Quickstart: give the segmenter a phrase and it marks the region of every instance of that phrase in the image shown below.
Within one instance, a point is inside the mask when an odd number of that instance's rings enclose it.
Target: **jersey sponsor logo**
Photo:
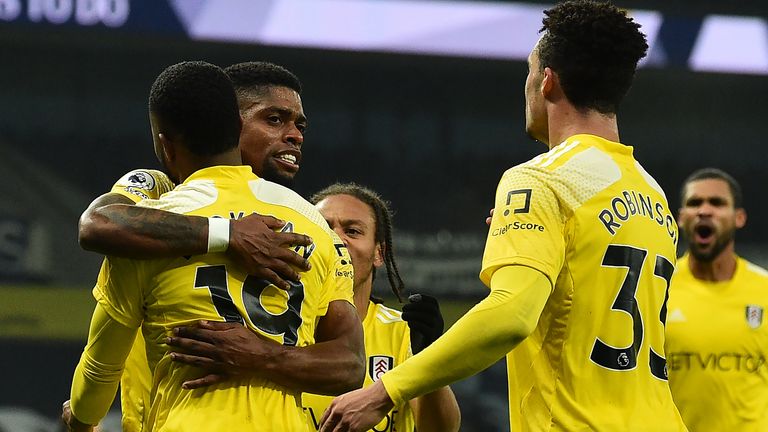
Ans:
[[[746,316],[747,322],[752,329],[756,329],[760,327],[762,323],[763,313],[763,309],[761,306],[753,305],[746,305]]]
[[[669,369],[673,371],[698,369],[722,372],[737,372],[758,373],[765,368],[766,357],[762,354],[726,352],[714,353],[686,352],[673,352],[668,354],[667,358]]]
[[[374,382],[378,381],[382,375],[390,370],[394,367],[394,358],[390,356],[379,355],[369,356],[369,365],[368,369],[369,375]]]
[[[515,214],[528,213],[530,209],[530,205],[532,192],[532,189],[518,189],[507,192],[506,207],[502,214],[507,217],[512,212]],[[518,197],[513,201],[513,197]]]
[[[149,173],[145,171],[134,171],[127,176],[127,181],[130,187],[146,190],[153,190],[156,183],[154,177]]]
[[[544,232],[545,228],[542,224],[530,223],[516,221],[506,225],[499,228],[494,229],[492,232],[492,236],[497,236],[505,234],[511,230],[526,231],[535,231]]]
[[[656,222],[660,227],[665,228],[667,233],[677,245],[677,224],[667,208],[666,203],[653,201],[652,197],[636,191],[625,191],[618,195],[612,198],[609,205],[598,214],[598,218],[610,235],[614,236],[624,223],[630,219],[638,216],[645,217]]]

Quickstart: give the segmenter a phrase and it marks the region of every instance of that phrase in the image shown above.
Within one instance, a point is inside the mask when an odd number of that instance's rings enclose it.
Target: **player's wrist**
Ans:
[[[210,217],[212,218],[208,218],[208,240],[207,253],[225,252],[229,246],[231,221],[229,219]]]

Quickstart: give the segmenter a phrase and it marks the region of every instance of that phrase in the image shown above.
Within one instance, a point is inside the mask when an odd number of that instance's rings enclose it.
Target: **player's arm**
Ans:
[[[461,417],[459,407],[454,394],[449,386],[444,386],[434,391],[413,399],[409,402],[414,415],[416,429],[420,432],[454,432],[459,430],[461,422]]]
[[[125,326],[111,318],[101,305],[97,304],[91,321],[87,345],[76,368],[72,383],[70,405],[64,405],[65,415],[69,409],[69,416],[65,420],[69,429],[75,431],[90,431],[92,426],[97,424],[107,413],[115,396],[125,362],[138,329]]]
[[[443,386],[434,391],[413,399],[409,403],[414,415],[416,429],[420,432],[445,432],[458,431],[460,426],[460,411],[455,396],[449,386]],[[402,318],[407,322],[410,330],[410,342],[412,354],[417,354],[435,341],[444,333],[444,322],[437,299],[431,296],[423,294],[414,294],[408,297],[409,302],[403,306]]]
[[[366,430],[374,425],[394,406],[476,373],[488,367],[509,352],[535,329],[539,317],[551,292],[552,285],[547,276],[537,270],[522,265],[510,265],[497,269],[491,279],[491,294],[473,308],[432,345],[386,374],[372,386],[336,398],[323,416],[321,431],[332,431],[336,425],[342,424],[353,430]]]
[[[239,220],[233,220],[223,226],[221,221],[195,216],[185,216],[152,208],[138,207],[132,204],[144,198],[155,198],[169,189],[171,182],[162,180],[162,173],[137,170],[127,174],[116,183],[111,192],[101,196],[92,202],[82,215],[79,222],[79,242],[84,249],[118,257],[144,259],[195,255],[224,250],[250,274],[269,281],[284,289],[290,288],[284,279],[299,280],[298,271],[309,269],[309,261],[291,250],[286,246],[309,245],[312,241],[305,235],[274,231],[284,226],[284,222],[273,217],[254,214]],[[134,179],[137,172],[152,176],[152,187],[148,188]]]
[[[209,373],[205,377],[184,383],[184,388],[197,388],[219,382],[232,376],[256,374],[293,390],[317,394],[336,395],[361,387],[365,372],[363,336],[361,324],[354,306],[344,299],[329,302],[328,312],[319,321],[316,336],[317,343],[304,347],[285,346],[269,340],[238,324],[203,322],[196,327],[181,327],[174,330],[174,336],[168,339],[168,344],[180,350],[170,354],[173,360],[205,369]]]

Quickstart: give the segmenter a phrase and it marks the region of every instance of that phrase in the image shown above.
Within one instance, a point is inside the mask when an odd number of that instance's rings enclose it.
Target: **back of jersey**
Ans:
[[[571,431],[675,431],[686,430],[673,404],[667,383],[664,353],[664,325],[667,290],[674,267],[677,227],[662,190],[634,159],[631,148],[590,135],[575,135],[549,152],[507,171],[499,186],[496,211],[504,215],[491,226],[481,277],[487,281],[494,270],[502,265],[517,264],[536,268],[553,281],[553,290],[533,334],[511,352],[508,358],[512,430],[530,431],[566,430]],[[505,208],[499,209],[499,196],[506,197]]]
[[[203,376],[201,370],[170,361],[164,340],[174,327],[191,324],[201,319],[241,323],[264,336],[284,345],[301,346],[312,344],[318,319],[326,313],[330,297],[342,286],[347,288],[351,299],[351,263],[341,243],[314,207],[287,188],[256,178],[247,167],[211,167],[196,172],[181,185],[157,200],[144,200],[139,205],[206,217],[239,218],[254,212],[271,215],[288,222],[287,228],[309,235],[314,244],[296,251],[309,259],[313,269],[302,274],[301,283],[293,283],[288,291],[279,290],[268,282],[247,275],[220,253],[159,261],[134,261],[135,283],[141,293],[141,299],[117,299],[117,307],[135,308],[137,303],[145,310],[135,312],[137,317],[143,314],[143,331],[147,344],[147,357],[154,376],[150,411],[145,421],[146,430],[251,430],[256,426],[263,431],[305,430],[306,421],[301,408],[299,395],[265,379],[254,377],[234,378],[223,383],[196,390],[181,389],[183,381]],[[110,277],[129,277],[121,273]],[[120,294],[107,292],[114,297]]]

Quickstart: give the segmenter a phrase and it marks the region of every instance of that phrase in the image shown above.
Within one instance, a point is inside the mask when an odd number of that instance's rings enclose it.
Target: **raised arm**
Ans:
[[[187,388],[195,388],[209,385],[235,375],[257,374],[296,391],[318,394],[335,395],[358,388],[362,385],[365,372],[362,326],[353,306],[348,301],[339,300],[330,302],[327,314],[320,320],[316,334],[317,343],[306,347],[296,347],[284,346],[263,338],[239,324],[208,322],[200,323],[198,327],[182,327],[175,330],[173,337],[169,338],[168,344],[181,350],[170,355],[176,361],[203,368],[209,372],[208,376],[183,384]]]

